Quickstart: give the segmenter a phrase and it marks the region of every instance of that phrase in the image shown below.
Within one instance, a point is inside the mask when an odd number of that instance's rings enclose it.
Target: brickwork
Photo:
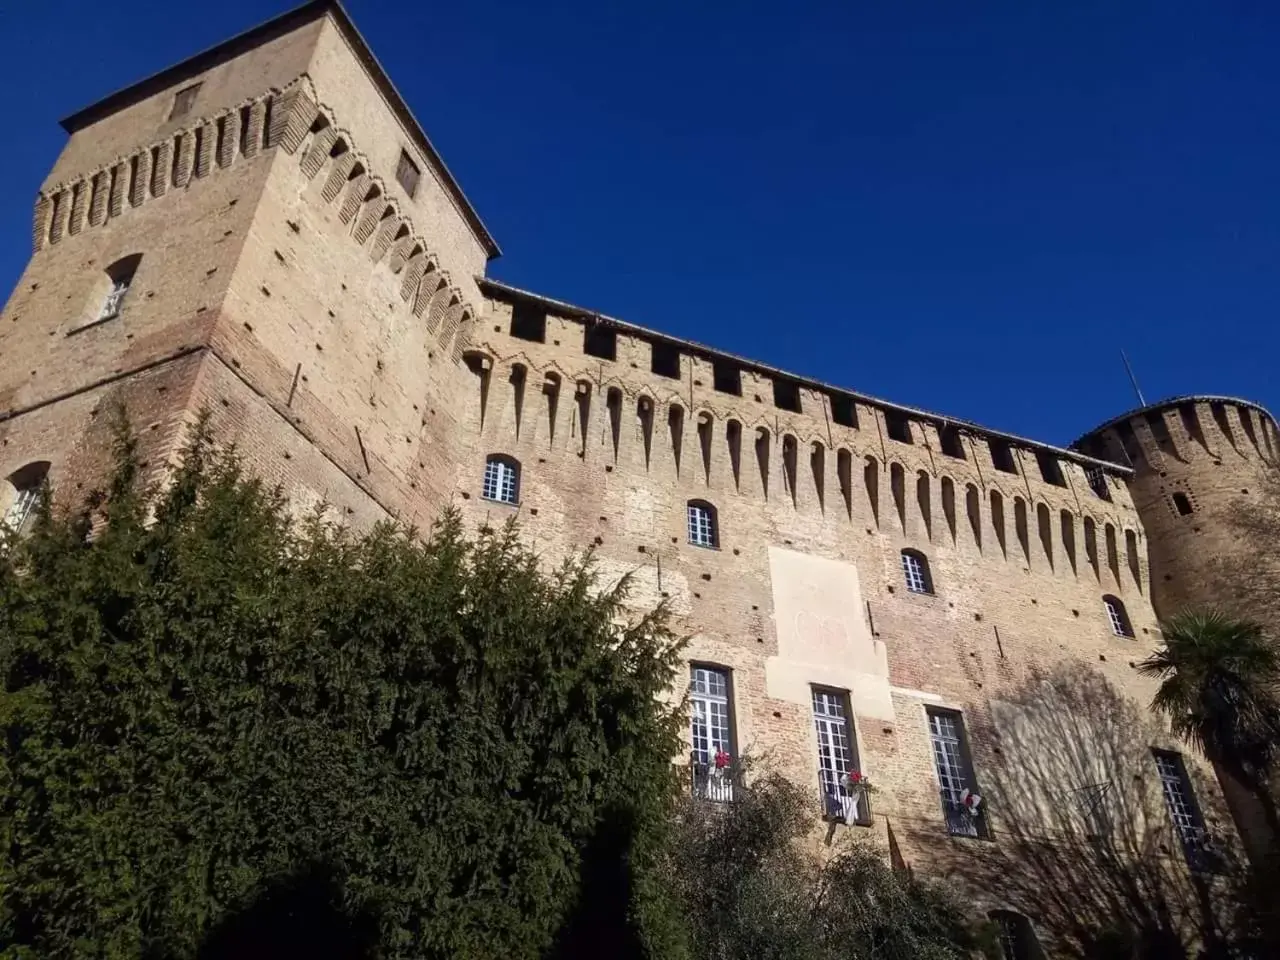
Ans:
[[[1131,701],[1145,706],[1154,688],[1133,667],[1159,643],[1157,613],[1188,547],[1172,514],[1152,510],[1157,499],[1185,489],[1206,519],[1249,451],[1212,441],[1154,479],[1103,444],[1089,456],[850,393],[508,287],[482,276],[495,246],[340,9],[319,1],[70,118],[70,140],[35,201],[32,258],[0,319],[0,477],[44,460],[59,496],[72,500],[103,467],[103,410],[126,401],[159,471],[200,409],[211,410],[215,431],[304,512],[324,502],[337,517],[362,527],[391,516],[425,526],[451,503],[475,526],[519,514],[525,534],[549,560],[593,546],[606,583],[628,574],[636,609],[667,601],[693,661],[730,670],[735,745],[817,791],[817,743],[809,692],[814,684],[847,694],[860,766],[876,785],[873,825],[835,830],[890,839],[908,863],[941,871],[975,860],[975,840],[947,836],[926,710],[948,708],[964,717],[978,789],[1000,755],[997,715],[1042,670],[1094,671]],[[519,463],[517,504],[485,501],[481,481],[492,454]],[[116,263],[142,255],[118,316],[98,320]],[[714,510],[717,542],[710,548],[689,543],[686,506],[693,500]],[[904,550],[925,563],[929,592],[910,592],[902,569]],[[1273,423],[1255,419],[1256,450],[1280,451]],[[1178,749],[1151,718],[1134,742]],[[421,175],[410,192],[396,178],[403,151]],[[1123,609],[1124,631],[1116,632],[1102,598]],[[1217,810],[1216,794],[1203,786],[1202,806]]]

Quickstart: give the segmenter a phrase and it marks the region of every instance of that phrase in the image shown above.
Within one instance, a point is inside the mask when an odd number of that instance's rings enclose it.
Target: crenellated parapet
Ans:
[[[304,74],[282,89],[271,91],[213,115],[193,119],[175,132],[69,180],[50,185],[38,195],[34,212],[33,244],[36,251],[122,217],[173,190],[193,189],[201,182],[276,147],[297,158],[304,177],[320,184],[318,201],[334,206],[352,241],[368,250],[371,269],[381,263],[402,279],[398,290],[407,310],[423,320],[441,348],[459,361],[470,337],[476,312],[393,192],[348,131],[317,96],[311,79]]]
[[[1111,458],[1134,468],[1129,488],[1150,542],[1154,602],[1159,615],[1168,616],[1185,605],[1231,605],[1238,602],[1231,565],[1247,564],[1252,545],[1242,538],[1238,518],[1256,508],[1265,493],[1268,475],[1280,467],[1280,433],[1270,412],[1250,401],[1218,396],[1188,396],[1169,399],[1122,415],[1093,430],[1075,443],[1076,448],[1093,456]]]
[[[465,356],[476,378],[469,422],[494,452],[521,450],[536,461],[552,456],[571,457],[585,470],[641,474],[690,496],[746,498],[828,524],[867,528],[902,540],[966,551],[1049,576],[1092,577],[1106,590],[1147,592],[1148,580],[1144,534],[1127,492],[1128,469],[1113,463],[832,387],[485,280],[481,286],[488,296],[481,330]]]
[[[233,167],[297,136],[297,109],[308,101],[308,80],[304,76],[283,90],[272,90],[213,115],[196,117],[159,140],[145,144],[92,170],[76,173],[72,178],[46,186],[37,196],[33,221],[33,247],[36,251],[128,215],[131,211],[174,190],[190,188],[206,178]]]

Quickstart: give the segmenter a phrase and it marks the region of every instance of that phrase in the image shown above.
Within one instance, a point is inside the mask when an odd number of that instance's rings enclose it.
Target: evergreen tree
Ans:
[[[0,827],[0,949],[4,956],[192,957],[265,955],[520,958],[611,944],[607,955],[681,956],[681,922],[655,869],[676,785],[670,759],[680,751],[680,714],[668,705],[680,653],[661,611],[633,619],[622,606],[627,583],[602,590],[586,557],[545,573],[511,526],[466,538],[459,516],[448,512],[425,538],[388,524],[356,537],[316,517],[294,525],[281,495],[245,474],[235,456],[216,452],[202,423],[166,490],[140,490],[135,445],[122,430],[111,484],[78,515],[55,515],[46,498],[28,538],[10,543],[0,562]]]

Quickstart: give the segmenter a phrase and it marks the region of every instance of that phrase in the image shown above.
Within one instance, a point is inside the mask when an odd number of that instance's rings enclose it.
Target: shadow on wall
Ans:
[[[991,746],[992,762],[985,778],[997,845],[968,845],[972,854],[959,869],[991,905],[1015,910],[1031,919],[1042,941],[1056,955],[1085,958],[1167,958],[1227,956],[1233,896],[1241,869],[1230,840],[1222,841],[1221,812],[1203,808],[1210,825],[1206,836],[1186,848],[1172,827],[1150,745],[1164,739],[1097,671],[1073,669],[1033,675],[1010,700],[992,702],[991,718],[975,729],[975,738]],[[1203,804],[1215,796],[1205,780],[1191,773],[1195,797]],[[1200,870],[1188,871],[1187,860],[1196,860]]]

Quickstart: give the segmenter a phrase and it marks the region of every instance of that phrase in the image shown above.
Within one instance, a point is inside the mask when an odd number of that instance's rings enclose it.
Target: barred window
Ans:
[[[918,551],[908,549],[902,551],[901,560],[907,589],[912,593],[923,594],[930,594],[934,593],[927,558]]]
[[[1090,487],[1094,494],[1101,499],[1111,501],[1111,496],[1107,477],[1102,467],[1092,466],[1086,468],[1085,474]]]
[[[1182,846],[1189,865],[1193,870],[1208,869],[1210,851],[1204,826],[1182,758],[1178,753],[1164,750],[1152,750],[1153,755],[1160,779],[1165,802],[1177,836]]]
[[[1107,594],[1103,599],[1104,606],[1114,635],[1133,639],[1134,633],[1123,603],[1117,598]]]
[[[716,510],[712,505],[704,501],[688,501],[687,509],[688,540],[690,544],[702,547],[713,548],[718,547],[718,534],[716,520]]]
[[[976,794],[976,787],[969,765],[963,737],[963,722],[960,714],[952,711],[927,708],[930,737],[936,773],[938,778],[942,803],[949,832],[953,835],[978,837],[983,835],[983,820],[979,806],[965,803],[966,795]]]
[[[519,463],[512,458],[502,455],[491,455],[487,460],[485,469],[482,493],[484,499],[500,503],[513,504],[518,503],[519,481]]]

